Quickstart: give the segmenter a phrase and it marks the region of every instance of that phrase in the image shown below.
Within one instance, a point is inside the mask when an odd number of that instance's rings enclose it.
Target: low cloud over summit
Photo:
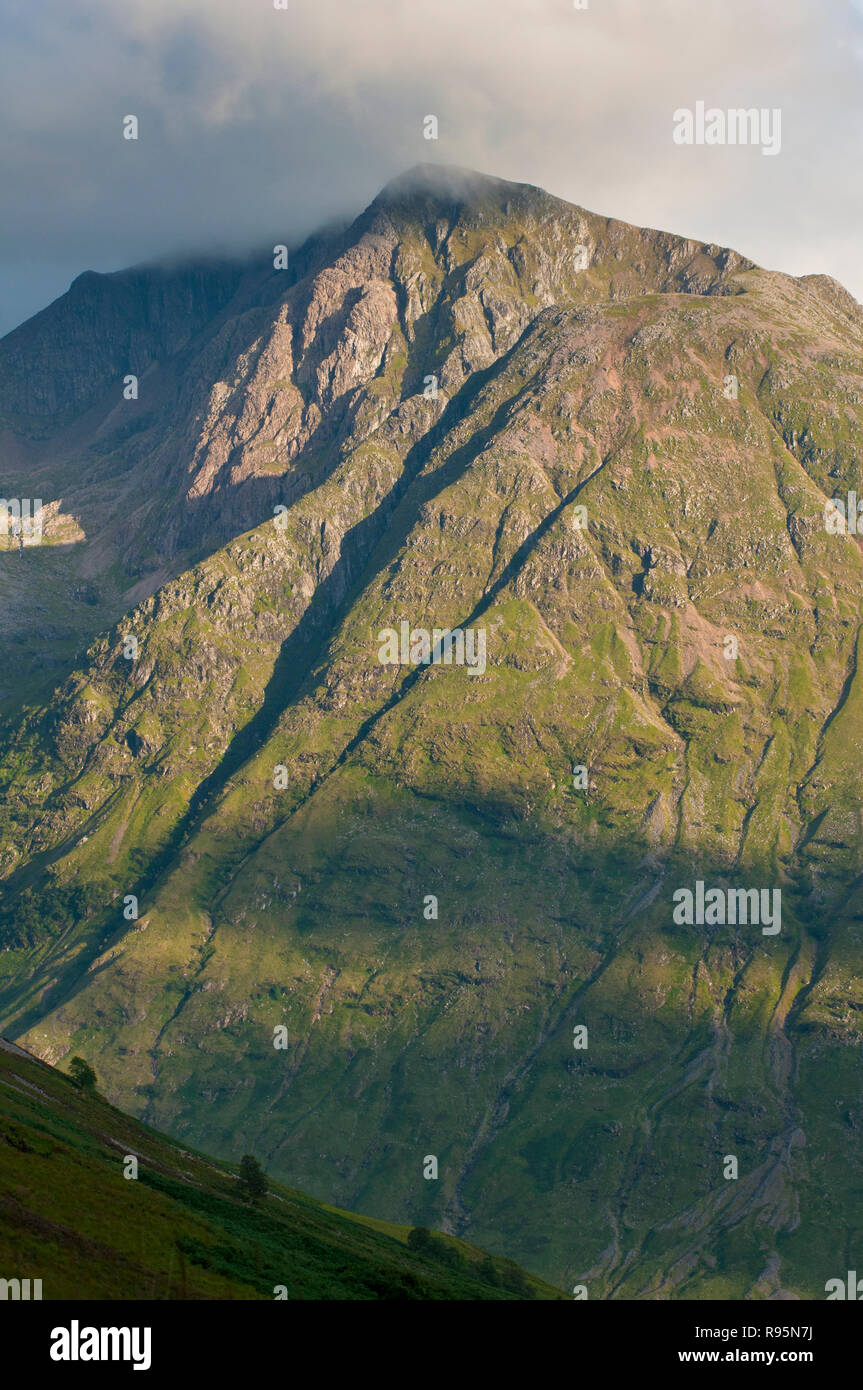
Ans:
[[[0,333],[8,331],[66,288],[81,269],[111,270],[144,260],[299,239],[330,219],[352,216],[389,179],[421,160],[440,160],[535,184],[599,212],[737,247],[754,259],[796,273],[826,271],[863,296],[854,227],[861,224],[860,180],[852,176],[860,143],[861,6],[796,0],[732,0],[710,9],[708,44],[702,7],[691,0],[593,0],[585,11],[560,0],[441,0],[432,7],[381,0],[354,6],[341,0],[291,0],[288,10],[230,0],[80,0],[73,9],[54,0],[35,8],[15,0],[7,6],[0,74],[4,216],[0,239]],[[783,108],[782,156],[765,161],[756,148],[686,149],[673,143],[673,111],[698,103],[725,108]],[[122,119],[132,113],[140,120],[138,141],[122,139]],[[437,117],[438,139],[425,139],[424,119]]]

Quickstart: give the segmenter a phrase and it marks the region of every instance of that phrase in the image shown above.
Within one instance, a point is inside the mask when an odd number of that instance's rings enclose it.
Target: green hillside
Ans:
[[[359,1217],[326,1206],[273,1182],[267,1195],[254,1201],[239,1196],[236,1173],[134,1121],[96,1095],[85,1094],[64,1075],[0,1040],[0,1268],[5,1278],[42,1279],[42,1299],[273,1299],[280,1285],[290,1299],[558,1299],[564,1294],[528,1275],[512,1262],[493,1258],[455,1238],[427,1232],[420,1251],[407,1247],[410,1229]],[[123,1177],[125,1157],[138,1157],[137,1179]]]

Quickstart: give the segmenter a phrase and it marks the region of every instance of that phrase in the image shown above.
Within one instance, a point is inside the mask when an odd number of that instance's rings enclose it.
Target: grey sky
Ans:
[[[797,274],[820,270],[834,275],[862,300],[863,0],[590,0],[583,11],[567,0],[289,0],[286,12],[264,0],[3,0],[0,41],[0,334],[55,298],[84,269],[109,270],[164,255],[256,246],[301,237],[325,220],[358,212],[389,178],[418,161],[440,160],[531,183],[599,212],[733,246],[763,264]],[[673,143],[673,112],[701,100],[709,106],[782,108],[782,149],[774,158],[753,147],[684,147]],[[122,118],[131,113],[141,121],[138,141],[122,139]],[[423,139],[423,116],[439,117],[440,140]]]

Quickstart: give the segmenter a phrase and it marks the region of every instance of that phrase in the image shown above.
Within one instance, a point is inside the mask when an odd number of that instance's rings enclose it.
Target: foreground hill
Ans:
[[[287,1289],[289,1299],[464,1299],[563,1298],[558,1291],[525,1274],[512,1261],[496,1260],[458,1240],[428,1233],[423,1254],[407,1247],[408,1228],[365,1220],[312,1201],[300,1193],[271,1183],[269,1195],[252,1203],[238,1196],[235,1173],[131,1120],[97,1096],[83,1094],[63,1075],[0,1039],[0,1267],[5,1278],[42,1279],[42,1299],[272,1299],[277,1285]],[[138,1157],[138,1179],[123,1178],[125,1156]]]
[[[763,271],[731,251],[601,218],[529,187],[422,171],[389,187],[336,242],[321,242],[283,289],[240,286],[178,352],[152,367],[184,384],[136,444],[84,449],[92,485],[112,517],[109,483],[121,460],[150,521],[126,527],[130,552],[174,572],[94,640],[51,696],[11,713],[4,731],[0,1022],[48,1061],[77,1052],[94,1062],[111,1098],[174,1136],[234,1161],[253,1149],[272,1172],[331,1202],[461,1234],[595,1297],[814,1297],[849,1262],[863,1220],[860,749],[863,558],[857,538],[825,529],[826,499],[863,491],[863,311],[832,281]],[[485,635],[484,666],[382,664],[382,632],[463,627]],[[782,895],[779,931],[750,922],[674,920],[675,893],[705,886]],[[42,421],[50,441],[89,427],[83,417]],[[31,414],[9,424],[36,448]],[[36,550],[8,558],[8,573],[23,573]],[[421,1179],[426,1154],[438,1157],[439,1180]]]

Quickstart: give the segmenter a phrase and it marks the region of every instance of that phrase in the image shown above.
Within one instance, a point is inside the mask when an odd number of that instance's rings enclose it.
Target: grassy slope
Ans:
[[[272,1299],[276,1285],[286,1285],[289,1299],[455,1299],[560,1298],[564,1295],[505,1261],[490,1261],[481,1250],[448,1237],[438,1237],[451,1259],[420,1256],[407,1248],[408,1227],[365,1219],[313,1201],[296,1191],[271,1183],[267,1198],[252,1205],[237,1196],[231,1168],[189,1151],[125,1115],[100,1098],[83,1096],[62,1073],[0,1042],[0,1267],[5,1278],[42,1278],[44,1299]],[[123,1178],[123,1158],[131,1153],[139,1158],[138,1180]]]

